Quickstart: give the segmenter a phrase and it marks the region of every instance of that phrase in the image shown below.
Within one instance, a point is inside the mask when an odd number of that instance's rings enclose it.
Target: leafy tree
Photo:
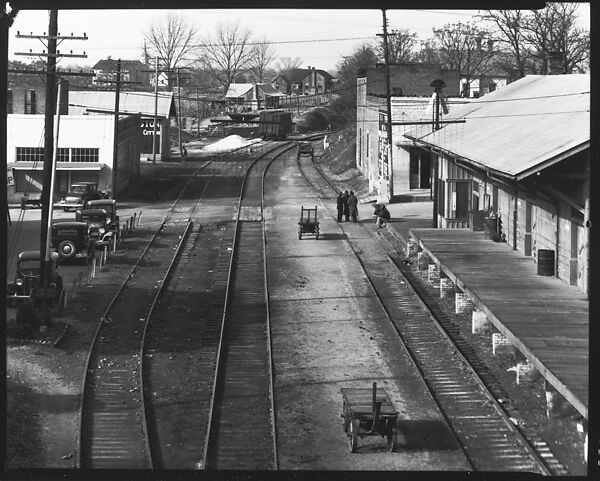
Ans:
[[[253,50],[251,40],[251,31],[240,26],[239,22],[232,23],[222,23],[218,25],[214,36],[205,38],[202,43],[200,55],[198,59],[199,63],[205,71],[223,86],[227,90],[235,77],[249,68],[253,57]]]
[[[414,54],[413,50],[417,40],[417,33],[412,33],[406,29],[394,30],[388,33],[388,56],[390,64],[405,62],[409,62],[414,60]],[[383,39],[377,44],[377,55],[383,62],[385,58],[384,47],[384,43]]]
[[[189,66],[192,61],[193,55],[197,48],[197,30],[189,25],[183,16],[176,16],[168,14],[164,23],[156,25],[152,25],[145,36],[149,56],[154,58],[158,57],[160,62],[160,66],[168,72],[169,88],[171,90],[175,81],[174,68]]]

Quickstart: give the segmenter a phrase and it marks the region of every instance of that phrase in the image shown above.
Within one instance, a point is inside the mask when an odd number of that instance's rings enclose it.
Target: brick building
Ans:
[[[356,165],[368,180],[370,193],[387,201],[414,198],[430,198],[430,177],[431,155],[401,135],[411,127],[396,125],[392,127],[392,136],[393,142],[390,165],[387,143],[387,119],[385,73],[383,65],[378,65],[374,68],[368,69],[365,76],[357,79],[357,98]],[[390,66],[392,122],[433,121],[431,81],[441,79],[446,83],[445,94],[451,107],[457,102],[464,102],[464,99],[459,99],[460,71],[441,69],[438,65],[428,64],[404,63]]]

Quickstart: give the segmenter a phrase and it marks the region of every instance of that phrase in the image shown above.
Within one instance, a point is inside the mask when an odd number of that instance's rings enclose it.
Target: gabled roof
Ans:
[[[87,110],[92,111],[101,111],[114,112],[115,93],[110,91],[69,91],[69,115],[83,115]],[[119,103],[119,112],[123,114],[140,114],[147,117],[154,116],[155,110],[155,97],[154,93],[146,92],[120,92]],[[175,105],[172,92],[158,92],[157,116],[163,118],[174,117],[176,114]]]
[[[237,98],[244,97],[255,85],[251,83],[231,83],[225,97],[228,98]],[[268,83],[265,84],[256,84],[257,88],[263,92],[267,96],[286,96],[277,90]]]
[[[92,70],[112,70],[116,71],[117,60],[113,59],[102,59],[95,64],[92,68]],[[138,69],[147,68],[144,64],[138,60],[121,60],[121,68],[126,69],[130,67],[134,67]]]
[[[302,81],[312,73],[312,69],[304,69],[296,68],[298,69],[293,69],[289,71],[285,74],[280,75],[285,78],[290,83],[298,83]],[[315,69],[315,73],[316,72],[323,76],[327,79],[333,79],[334,77],[326,71],[319,69]]]
[[[520,180],[531,175],[564,158],[589,147],[590,143],[590,76],[586,74],[565,75],[533,75],[527,76],[468,104],[455,107],[443,119],[466,119],[465,123],[447,124],[437,131],[428,133],[426,129],[415,128],[403,135],[424,145],[434,147],[452,156],[459,158],[476,166],[515,180]]]
[[[231,83],[225,96],[227,98],[237,98],[245,96],[253,87],[253,83]]]

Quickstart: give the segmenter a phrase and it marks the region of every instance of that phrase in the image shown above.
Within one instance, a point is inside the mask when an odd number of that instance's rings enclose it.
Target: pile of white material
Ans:
[[[219,152],[228,151],[247,146],[255,143],[260,142],[260,139],[252,139],[248,140],[238,135],[231,135],[212,144],[205,146],[203,150],[210,152]]]

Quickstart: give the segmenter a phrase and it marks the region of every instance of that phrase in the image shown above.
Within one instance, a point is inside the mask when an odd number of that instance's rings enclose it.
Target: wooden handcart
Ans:
[[[389,397],[384,389],[377,389],[377,385],[374,381],[372,388],[341,388],[343,399],[343,414],[344,430],[347,434],[349,450],[353,453],[357,451],[359,437],[374,436],[381,436],[386,438],[390,453],[395,450],[397,443],[397,429],[396,425],[398,414],[395,410]]]
[[[302,239],[302,235],[314,235],[317,240],[319,237],[319,224],[317,216],[317,206],[313,208],[306,208],[302,205],[300,219],[298,223],[298,239]]]

